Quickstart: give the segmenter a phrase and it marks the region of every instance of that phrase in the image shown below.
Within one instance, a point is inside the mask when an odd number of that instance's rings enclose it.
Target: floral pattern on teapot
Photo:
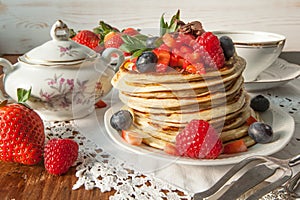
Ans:
[[[55,110],[60,109],[64,109],[69,110],[72,106],[72,104],[81,105],[86,105],[93,104],[96,98],[103,96],[104,92],[102,85],[100,80],[96,82],[94,90],[88,92],[88,86],[89,80],[69,79],[63,77],[63,74],[57,75],[55,74],[53,78],[48,78],[45,80],[48,86],[49,87],[44,90],[40,88],[39,97],[30,98],[30,101],[38,102],[42,102],[44,104],[44,108],[47,109],[51,108]]]

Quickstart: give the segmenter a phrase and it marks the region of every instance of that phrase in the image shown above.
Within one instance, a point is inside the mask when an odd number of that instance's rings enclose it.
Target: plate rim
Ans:
[[[248,157],[256,155],[264,156],[268,156],[278,152],[284,148],[288,144],[292,138],[294,134],[295,128],[295,123],[294,118],[272,103],[268,112],[272,112],[272,116],[275,113],[279,113],[278,116],[283,115],[285,122],[289,122],[288,126],[291,128],[286,135],[286,131],[283,139],[278,140],[284,142],[275,146],[278,148],[273,148],[268,151],[249,152],[245,153],[246,152],[236,154],[232,156],[214,159],[195,159],[177,156],[168,155],[161,150],[142,144],[145,148],[138,146],[131,145],[124,141],[118,132],[111,127],[109,120],[112,113],[114,109],[121,108],[124,104],[120,101],[113,105],[105,112],[104,117],[104,122],[106,133],[111,140],[122,148],[126,149],[132,153],[139,155],[146,155],[150,157],[154,158],[158,160],[171,161],[171,160],[177,164],[189,165],[200,166],[213,166],[224,165],[235,164]],[[255,144],[258,145],[269,145],[267,144]],[[159,152],[158,155],[155,151]],[[153,150],[151,151],[147,149]],[[118,137],[115,136],[118,135]]]

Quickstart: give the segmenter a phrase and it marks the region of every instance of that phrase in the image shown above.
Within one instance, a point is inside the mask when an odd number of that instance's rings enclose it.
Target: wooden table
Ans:
[[[76,170],[75,167],[71,168],[68,173],[62,176],[56,176],[48,174],[45,170],[43,163],[38,164],[40,165],[28,166],[15,163],[8,163],[0,161],[0,167],[1,171],[0,176],[0,200],[9,200],[13,199],[18,200],[43,200],[43,199],[47,200],[51,199],[60,200],[79,199],[77,200],[99,199],[103,200],[108,199],[110,195],[114,193],[113,191],[111,192],[101,193],[100,190],[95,189],[93,190],[86,190],[82,187],[76,191],[72,190],[72,186],[76,183],[77,179],[75,175]],[[8,56],[3,56],[14,63],[17,59],[18,55],[10,55]],[[3,85],[1,80],[0,84],[2,89]]]

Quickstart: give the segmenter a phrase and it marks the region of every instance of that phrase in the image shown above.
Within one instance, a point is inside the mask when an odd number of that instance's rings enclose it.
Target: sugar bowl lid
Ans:
[[[67,65],[80,63],[88,59],[93,59],[97,57],[97,53],[91,49],[83,45],[77,43],[69,38],[69,30],[66,24],[63,21],[59,20],[54,23],[51,29],[50,34],[53,39],[29,51],[19,58],[19,60],[30,64],[43,65],[47,66],[56,65]]]

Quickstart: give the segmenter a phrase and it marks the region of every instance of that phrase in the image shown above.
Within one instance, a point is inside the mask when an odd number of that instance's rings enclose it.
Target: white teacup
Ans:
[[[273,33],[266,32],[252,31],[213,31],[219,37],[224,35],[228,36],[233,40],[236,50],[237,54],[245,59],[247,63],[246,68],[243,74],[245,82],[255,81],[259,74],[266,69],[277,59],[283,48],[286,40],[285,36]]]

